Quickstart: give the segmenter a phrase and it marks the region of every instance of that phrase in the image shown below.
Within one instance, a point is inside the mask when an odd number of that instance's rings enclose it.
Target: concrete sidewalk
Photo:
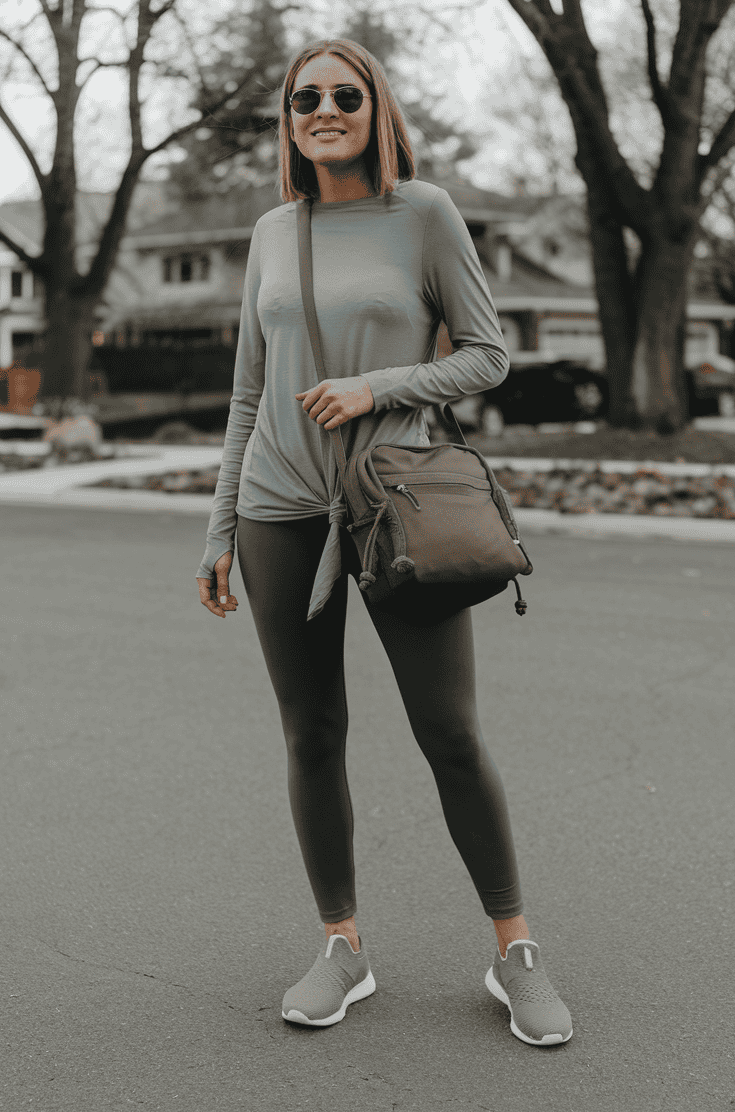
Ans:
[[[213,502],[213,495],[91,487],[87,485],[107,478],[163,474],[180,470],[203,470],[220,465],[222,446],[120,445],[124,457],[88,463],[0,474],[0,505],[57,506],[139,512],[198,514],[208,518]],[[515,514],[522,529],[529,533],[559,533],[599,537],[608,536],[654,537],[687,541],[723,541],[735,543],[735,521],[614,514],[563,514],[550,510],[516,509]],[[714,474],[735,474],[733,465],[682,464],[653,462],[533,459],[506,456],[486,458],[492,468],[510,467],[516,470],[543,471],[558,467],[600,468],[608,472],[629,473],[641,468],[654,468],[664,474],[698,477]],[[7,441],[8,449],[38,455],[43,451],[37,442]]]

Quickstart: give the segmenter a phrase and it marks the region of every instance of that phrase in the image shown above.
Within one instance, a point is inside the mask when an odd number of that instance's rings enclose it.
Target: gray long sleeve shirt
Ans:
[[[314,296],[327,376],[334,378],[364,376],[373,394],[374,409],[340,426],[347,456],[379,443],[430,445],[424,407],[478,393],[500,384],[508,374],[509,357],[485,277],[468,229],[446,190],[416,179],[401,183],[387,196],[312,205],[312,236]],[[339,530],[347,512],[330,434],[307,415],[296,395],[319,384],[300,292],[295,202],[268,211],[254,227],[246,269],[233,390],[221,464],[203,558],[196,576],[212,578],[215,561],[234,548],[237,516],[266,521],[286,521],[328,514],[331,526],[313,586],[308,619],[321,611],[341,570]],[[455,352],[434,362],[438,329],[444,319]]]

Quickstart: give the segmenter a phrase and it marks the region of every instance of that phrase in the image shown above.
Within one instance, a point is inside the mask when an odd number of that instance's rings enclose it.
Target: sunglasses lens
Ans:
[[[350,87],[337,90],[334,94],[335,103],[340,110],[350,114],[359,109],[363,101],[363,95],[360,89]],[[292,103],[294,110],[300,114],[308,114],[316,110],[320,103],[320,95],[316,90],[308,89],[302,89],[293,94]]]
[[[335,100],[338,107],[343,111],[349,113],[357,111],[363,103],[363,94],[358,88],[344,88],[337,91],[335,95]]]
[[[319,94],[313,90],[301,90],[293,94],[291,103],[294,110],[301,114],[306,114],[312,112],[318,107],[319,101]]]

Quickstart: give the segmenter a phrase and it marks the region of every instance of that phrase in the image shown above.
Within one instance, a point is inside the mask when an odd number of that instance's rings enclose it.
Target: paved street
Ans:
[[[481,721],[509,794],[528,921],[553,982],[573,1013],[575,1035],[567,1045],[543,1050],[524,1045],[510,1033],[507,1010],[484,988],[495,936],[444,823],[433,777],[411,734],[390,667],[352,582],[347,636],[348,764],[356,824],[357,920],[378,986],[374,996],[349,1008],[344,1022],[326,1030],[291,1027],[279,1014],[283,992],[310,968],[323,937],[288,807],[285,751],[278,714],[238,570],[231,581],[240,609],[222,622],[200,606],[194,575],[205,546],[206,516],[3,504],[0,561],[3,624],[1,796],[3,1061],[0,1108],[46,1112],[101,1112],[106,1109],[275,1112],[731,1112],[735,1106],[735,1041],[733,1033],[734,656],[733,544],[527,534],[536,572],[523,584],[529,614],[519,621],[509,593],[474,609]]]

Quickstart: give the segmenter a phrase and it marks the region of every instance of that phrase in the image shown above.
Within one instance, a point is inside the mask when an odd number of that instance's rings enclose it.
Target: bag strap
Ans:
[[[310,199],[297,201],[297,235],[301,289],[306,321],[319,382],[327,378],[320,338],[313,291],[313,273],[311,227],[312,203]],[[331,437],[346,496],[350,504],[357,506],[362,502],[361,491],[354,489],[353,480],[349,474],[341,427],[328,430]],[[452,443],[466,446],[466,440],[448,402],[433,406]]]

